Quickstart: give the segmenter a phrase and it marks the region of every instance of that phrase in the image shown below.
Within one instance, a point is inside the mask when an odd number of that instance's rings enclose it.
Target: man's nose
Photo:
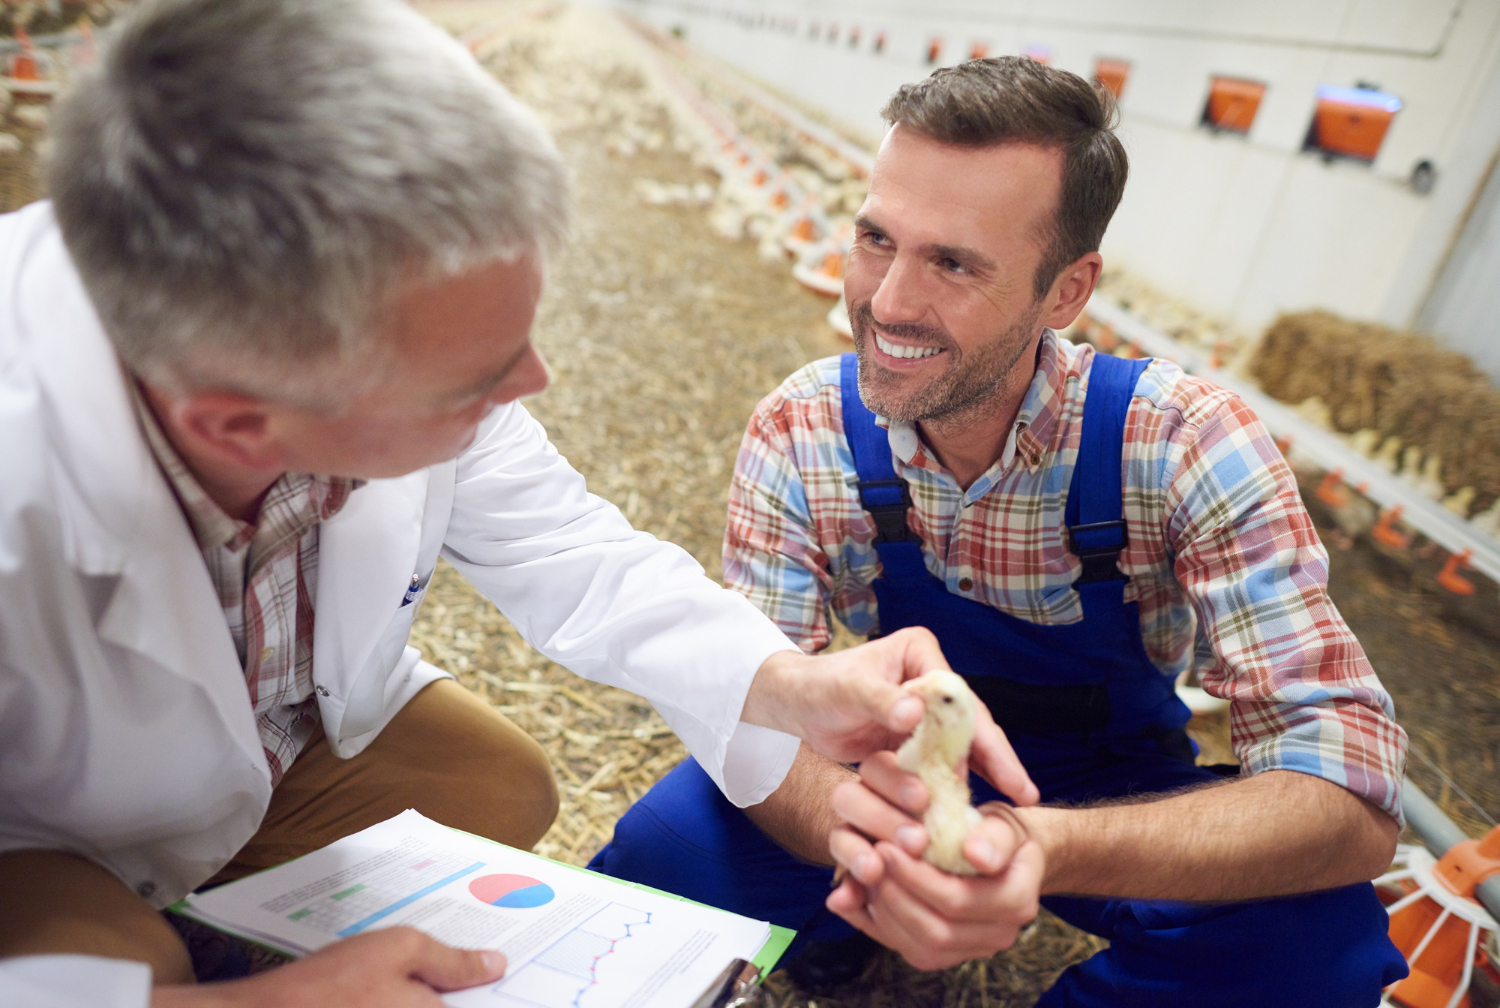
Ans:
[[[871,310],[876,322],[882,324],[917,323],[924,321],[928,305],[926,295],[922,289],[920,265],[898,254],[887,269],[871,302]]]
[[[513,376],[514,380],[501,383],[489,398],[494,405],[501,405],[538,394],[546,389],[550,382],[550,371],[541,353],[535,346],[531,346],[516,366]]]

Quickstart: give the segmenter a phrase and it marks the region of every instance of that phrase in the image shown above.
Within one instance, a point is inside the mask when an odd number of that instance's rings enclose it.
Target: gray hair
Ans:
[[[400,0],[145,0],[117,29],[100,62],[57,108],[48,181],[64,240],[105,327],[128,369],[172,392],[224,387],[269,399],[326,407],[344,398],[348,374],[369,373],[384,353],[374,340],[381,310],[400,283],[454,275],[486,263],[552,251],[565,234],[568,201],[566,175],[554,145],[533,114],[481,69],[461,45]]]

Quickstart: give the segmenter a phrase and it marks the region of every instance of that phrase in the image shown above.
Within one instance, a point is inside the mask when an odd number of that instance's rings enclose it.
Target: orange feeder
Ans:
[[[930,65],[937,63],[941,57],[942,47],[942,40],[934,36],[929,42],[927,50],[926,62]]]
[[[1334,470],[1326,474],[1315,493],[1316,499],[1331,507],[1341,507],[1348,503],[1348,492],[1342,481],[1343,470]]]
[[[1243,134],[1249,133],[1267,86],[1259,82],[1236,78],[1214,76],[1211,81],[1210,90],[1201,121],[1203,125],[1219,130]]]
[[[33,81],[40,80],[39,68],[34,46],[28,32],[24,27],[17,26],[15,38],[21,46],[21,53],[12,56],[10,63],[10,76],[15,79]]]
[[[817,253],[815,249],[810,251],[809,258],[794,265],[792,272],[794,278],[804,286],[820,294],[830,297],[841,297],[843,290],[845,252],[841,244],[836,244],[825,252],[815,266],[810,264]]]
[[[1497,924],[1475,897],[1476,888],[1491,877],[1500,876],[1500,827],[1495,827],[1481,840],[1468,840],[1455,844],[1439,860],[1420,848],[1405,849],[1405,866],[1375,881],[1382,890],[1390,917],[1389,936],[1408,962],[1410,975],[1387,990],[1388,1003],[1413,1008],[1470,1008],[1469,988],[1476,968],[1494,974],[1483,946],[1486,933],[1494,934]]]
[[[1130,69],[1130,63],[1124,60],[1109,58],[1100,58],[1096,61],[1094,75],[1095,80],[1109,90],[1117,99],[1121,97]]]
[[[1106,353],[1112,353],[1120,346],[1120,339],[1115,333],[1112,326],[1107,323],[1101,323],[1093,336],[1093,341],[1097,347]]]
[[[1458,572],[1468,567],[1472,557],[1472,551],[1465,550],[1460,553],[1450,555],[1436,577],[1437,582],[1448,591],[1464,596],[1474,595],[1475,585]]]
[[[1404,509],[1399,505],[1383,512],[1371,531],[1372,537],[1378,542],[1392,549],[1403,550],[1410,546],[1412,534],[1402,532],[1395,527]]]
[[[1320,87],[1316,94],[1316,113],[1303,148],[1364,161],[1374,161],[1396,113],[1402,106],[1400,99],[1371,88],[1357,87]]]
[[[984,42],[976,42],[972,44],[969,54],[969,59],[974,60],[985,59],[989,54],[989,45]]]

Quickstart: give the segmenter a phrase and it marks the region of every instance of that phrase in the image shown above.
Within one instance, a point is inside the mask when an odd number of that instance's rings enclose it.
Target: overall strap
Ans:
[[[1068,494],[1065,516],[1070,548],[1083,564],[1076,585],[1113,581],[1122,585],[1127,578],[1119,570],[1116,561],[1128,542],[1122,504],[1122,453],[1126,415],[1137,383],[1151,359],[1121,359],[1105,353],[1094,352],[1085,399],[1080,446]]]
[[[887,430],[876,423],[875,416],[863,403],[859,395],[857,354],[851,352],[841,355],[841,388],[843,427],[853,460],[861,506],[873,517],[878,532],[873,542],[889,577],[894,574],[926,574],[919,538],[909,529],[907,518],[912,502],[907,481],[896,476]]]

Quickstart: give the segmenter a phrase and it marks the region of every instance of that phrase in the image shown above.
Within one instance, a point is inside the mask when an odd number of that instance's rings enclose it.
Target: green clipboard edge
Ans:
[[[661,889],[596,873],[587,868],[559,861],[516,848],[452,827],[444,827],[451,831],[559,866],[587,874],[597,875],[622,885],[682,902],[714,909],[720,909]],[[770,936],[751,961],[760,971],[761,980],[768,976],[797,935],[795,930],[770,923]],[[222,931],[218,924],[206,921],[196,915],[188,901],[188,896],[164,909]],[[281,954],[301,958],[295,952],[234,932],[227,932],[237,938]]]

